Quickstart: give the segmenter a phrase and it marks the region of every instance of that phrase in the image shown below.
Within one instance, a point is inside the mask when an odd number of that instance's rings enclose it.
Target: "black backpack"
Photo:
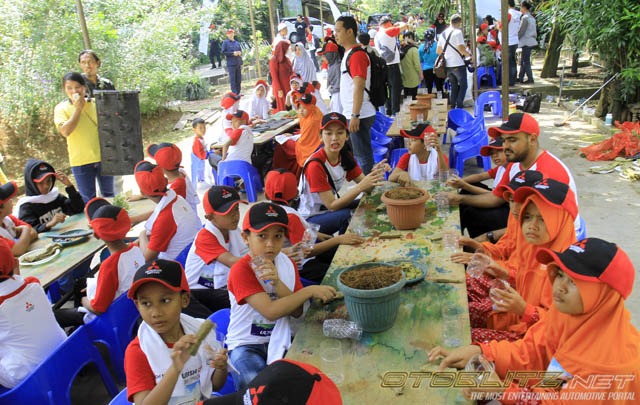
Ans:
[[[541,95],[538,93],[529,94],[525,94],[525,100],[523,106],[523,112],[530,113],[539,113],[541,105]]]
[[[349,58],[356,52],[363,51],[367,53],[370,61],[371,76],[370,81],[370,89],[365,89],[371,102],[376,108],[384,105],[388,98],[387,87],[388,83],[387,74],[387,62],[373,51],[368,51],[361,47],[356,47],[349,54],[346,61],[346,72],[351,76],[349,69]]]

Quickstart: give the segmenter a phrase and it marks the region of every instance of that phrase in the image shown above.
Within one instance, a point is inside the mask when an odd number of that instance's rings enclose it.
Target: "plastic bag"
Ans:
[[[616,120],[615,126],[622,131],[614,134],[611,138],[605,140],[580,149],[587,159],[591,161],[613,160],[617,157],[631,157],[637,154],[640,150],[640,123],[636,122],[628,122],[620,123]]]

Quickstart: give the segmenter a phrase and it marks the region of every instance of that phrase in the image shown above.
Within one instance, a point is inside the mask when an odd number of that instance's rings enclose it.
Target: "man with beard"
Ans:
[[[523,170],[535,170],[542,173],[545,178],[550,178],[568,184],[577,198],[576,184],[567,166],[559,159],[548,151],[540,148],[539,141],[540,129],[536,119],[526,113],[514,113],[499,127],[489,128],[488,133],[492,138],[502,137],[505,156],[509,163],[506,167],[506,172],[498,186],[508,184],[517,173]],[[504,204],[504,199],[495,192],[475,195],[448,192],[450,204],[460,204],[461,230],[467,228],[470,236],[474,238],[484,234],[482,241],[487,240],[494,243],[497,238],[493,231],[506,227],[508,212],[499,208]],[[576,233],[580,234],[580,215],[576,219]]]

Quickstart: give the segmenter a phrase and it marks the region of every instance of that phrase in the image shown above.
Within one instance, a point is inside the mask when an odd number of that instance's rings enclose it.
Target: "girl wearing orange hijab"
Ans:
[[[552,297],[551,286],[547,280],[544,267],[535,260],[535,256],[540,248],[548,248],[556,250],[564,250],[576,240],[573,222],[578,213],[573,194],[568,185],[551,179],[543,179],[532,187],[522,187],[517,189],[513,195],[515,203],[522,203],[519,221],[521,231],[516,237],[516,248],[504,267],[493,261],[486,270],[490,275],[509,282],[498,288],[492,289],[488,298],[492,304],[492,309],[485,316],[471,315],[472,341],[505,340],[516,340],[522,337],[528,328],[539,320],[551,305]]]
[[[295,147],[296,161],[302,169],[308,157],[316,151],[322,142],[321,138],[317,135],[321,132],[321,125],[323,114],[320,109],[316,106],[316,97],[308,93],[300,97],[298,104],[298,115],[300,126],[300,136],[296,142]]]
[[[625,309],[624,302],[631,292],[634,283],[635,271],[632,263],[624,251],[614,244],[597,238],[586,238],[562,252],[542,248],[536,255],[538,261],[547,266],[548,279],[553,285],[553,305],[546,317],[530,328],[522,340],[514,342],[494,341],[461,347],[451,351],[436,346],[429,354],[430,361],[445,355],[439,369],[450,367],[463,368],[474,355],[481,354],[488,360],[495,362],[495,373],[491,377],[492,383],[505,378],[508,371],[544,371],[557,373],[556,388],[518,388],[518,380],[509,386],[488,389],[472,388],[466,394],[488,391],[502,393],[501,403],[522,403],[522,393],[531,398],[540,398],[542,403],[575,403],[580,397],[591,405],[608,403],[635,404],[640,396],[640,334],[630,322],[630,313]]]
[[[273,53],[273,55],[269,63],[270,72],[272,80],[272,91],[276,101],[276,111],[286,111],[285,98],[290,89],[290,84],[289,80],[293,71],[291,62],[286,55],[290,47],[290,43],[287,40],[278,42]]]

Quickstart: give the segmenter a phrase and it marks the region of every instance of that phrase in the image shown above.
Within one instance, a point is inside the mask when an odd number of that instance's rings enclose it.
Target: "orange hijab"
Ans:
[[[322,142],[320,135],[323,115],[322,111],[316,106],[312,104],[305,105],[308,112],[306,117],[303,117],[298,114],[300,126],[300,136],[296,142],[295,150],[297,163],[302,169],[308,157],[316,151]]]
[[[550,204],[547,200],[536,194],[531,194],[525,200],[520,211],[519,226],[520,230],[516,237],[516,249],[508,262],[510,267],[515,267],[515,288],[526,302],[533,307],[537,307],[541,318],[552,303],[552,288],[546,273],[546,266],[540,264],[536,259],[536,253],[541,248],[546,248],[556,251],[563,251],[576,241],[573,216],[565,208]],[[542,245],[534,245],[527,242],[522,232],[523,214],[528,204],[535,204],[541,213],[549,236],[549,242]],[[489,328],[500,330],[507,330],[522,334],[526,332],[528,327],[527,323],[522,321],[522,317],[511,312],[501,313],[492,312],[487,322]],[[568,196],[566,200],[573,200],[573,196]]]

